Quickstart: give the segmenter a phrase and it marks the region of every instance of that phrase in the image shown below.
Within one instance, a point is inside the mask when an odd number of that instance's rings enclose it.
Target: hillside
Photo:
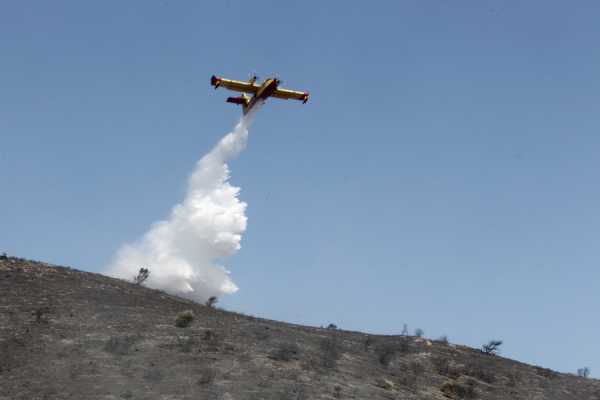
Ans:
[[[201,305],[154,290],[97,274],[15,258],[0,257],[0,400],[33,399],[227,399],[231,400],[288,399],[511,399],[600,400],[600,381],[559,373],[496,356],[491,356],[467,347],[412,337],[371,335],[334,329],[313,328],[256,318]],[[195,316],[189,327],[175,327],[176,315],[190,309]]]

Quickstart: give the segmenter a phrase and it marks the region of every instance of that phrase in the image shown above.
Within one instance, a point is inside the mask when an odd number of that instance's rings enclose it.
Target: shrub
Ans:
[[[340,385],[336,385],[334,388],[334,394],[333,394],[335,398],[339,398],[338,399],[342,397],[342,387]]]
[[[518,386],[522,379],[520,372],[516,371],[510,371],[507,375],[508,382],[508,386],[510,387],[514,387]]]
[[[216,296],[212,296],[206,301],[205,305],[210,308],[215,308],[217,301],[218,303],[218,299]]]
[[[335,337],[326,337],[321,340],[319,344],[321,359],[321,363],[323,367],[330,368],[334,368],[336,365],[338,360],[341,355],[341,347],[338,338],[334,336]]]
[[[141,267],[137,275],[133,277],[133,280],[134,284],[139,285],[143,284],[149,277],[150,273],[149,269]]]
[[[216,370],[208,366],[207,366],[200,368],[200,377],[197,381],[198,385],[207,385],[213,383],[216,377]]]
[[[192,311],[190,310],[186,310],[177,314],[175,322],[175,326],[180,328],[184,328],[189,326],[193,320],[194,319],[194,315]]]
[[[442,357],[433,357],[431,360],[432,365],[433,365],[436,372],[441,375],[445,376],[449,376],[451,373],[451,364],[449,359]]]
[[[478,379],[489,384],[493,384],[497,378],[494,374],[493,370],[485,367],[481,362],[477,364],[471,364],[465,368],[465,374]]]
[[[378,360],[382,365],[387,367],[395,356],[398,354],[405,354],[409,352],[409,348],[407,340],[403,340],[395,343],[385,342],[387,343],[382,343],[376,346],[375,350]]]
[[[448,344],[449,343],[447,335],[443,335],[437,339],[437,341],[444,344]]]
[[[336,325],[332,323],[330,323],[327,327],[326,329],[332,330],[336,330],[337,329],[337,325]]]
[[[537,366],[535,366],[536,373],[541,376],[548,379],[555,379],[559,377],[558,373],[550,369],[545,368]]]
[[[377,346],[375,350],[378,360],[380,364],[387,367],[393,358],[396,354],[397,350],[395,344],[387,343]]]
[[[414,375],[418,377],[424,374],[425,370],[425,368],[422,364],[417,361],[412,361],[409,365],[409,369]]]
[[[177,344],[181,352],[187,353],[191,352],[193,348],[197,343],[196,339],[192,338],[194,337],[176,335]]]
[[[374,339],[369,335],[368,334],[365,338],[364,343],[364,348],[367,352],[370,348],[374,343]]]
[[[588,378],[590,374],[590,369],[587,367],[583,367],[585,368],[580,368],[577,370],[577,374],[579,377]]]
[[[223,337],[219,336],[214,330],[205,330],[201,338],[203,344],[207,350],[212,351],[216,351],[220,348],[223,343]]]
[[[281,399],[305,400],[309,400],[309,397],[307,393],[307,388],[306,390],[307,385],[300,383],[294,383],[287,387],[287,388],[282,394]],[[270,385],[266,385],[267,388]]]
[[[491,355],[497,355],[499,352],[499,348],[503,343],[503,341],[499,340],[490,340],[488,343],[483,345],[482,348],[483,353]]]
[[[105,344],[104,351],[111,353],[115,355],[125,355],[130,353],[131,348],[140,338],[137,336],[111,336]]]
[[[36,323],[40,324],[43,323],[48,323],[48,321],[44,316],[50,312],[50,311],[49,307],[42,307],[35,309],[32,313],[32,315],[34,315],[36,319]]]
[[[0,254],[0,259],[4,259],[4,260],[8,259],[7,253],[6,252],[2,252],[4,253]]]
[[[386,390],[391,390],[389,391],[395,390],[395,383],[390,380],[381,377],[376,380],[375,384],[379,387]]]
[[[468,380],[464,385],[456,382],[447,382],[442,385],[441,390],[444,395],[452,399],[474,399],[476,396],[475,388],[475,384],[472,380]]]
[[[300,350],[299,346],[295,343],[284,343],[279,346],[275,351],[271,353],[269,357],[274,360],[281,361],[289,361],[294,360],[299,358]]]
[[[420,328],[417,328],[415,331],[415,336],[420,338],[424,335],[424,331]]]
[[[403,372],[399,377],[402,384],[407,387],[413,390],[417,389],[419,378],[425,372],[425,368],[417,361],[412,361]]]

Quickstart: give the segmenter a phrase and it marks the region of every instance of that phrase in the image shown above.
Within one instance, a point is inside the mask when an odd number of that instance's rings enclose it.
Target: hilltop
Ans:
[[[98,274],[11,257],[0,257],[0,400],[33,399],[226,399],[230,400],[291,399],[503,399],[600,400],[600,381],[560,373],[497,356],[488,355],[469,347],[409,336],[382,336],[340,330],[302,326],[252,317],[199,304],[155,290]],[[188,327],[176,327],[177,314],[190,310],[194,317]]]

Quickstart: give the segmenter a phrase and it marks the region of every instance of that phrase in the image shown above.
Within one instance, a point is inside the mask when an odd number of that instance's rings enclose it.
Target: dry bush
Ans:
[[[186,311],[179,312],[176,317],[175,324],[175,326],[181,328],[185,328],[189,326],[192,322],[194,318],[194,314],[193,311],[189,310],[184,310]]]
[[[334,391],[333,396],[338,399],[342,398],[342,387],[338,385],[334,386]]]
[[[430,359],[435,371],[440,375],[452,378],[452,379],[456,379],[460,374],[457,369],[452,367],[451,360],[445,357],[434,357]]]
[[[390,391],[396,390],[396,386],[395,383],[388,379],[381,377],[380,377],[376,380],[375,385],[383,389]]]
[[[277,361],[284,361],[286,362],[299,359],[300,351],[299,346],[295,343],[283,343],[269,355],[270,358]]]
[[[387,367],[395,356],[399,354],[407,354],[409,351],[409,346],[407,341],[403,339],[399,342],[386,342],[378,344],[375,348],[375,352],[378,360],[380,364]]]
[[[447,397],[451,399],[472,399],[476,398],[475,386],[475,382],[471,380],[467,380],[464,385],[457,382],[447,382],[443,384],[440,390]]]
[[[198,344],[197,340],[193,337],[189,336],[184,336],[176,335],[177,345],[180,351],[186,353],[190,353],[194,347]]]
[[[548,379],[554,379],[559,377],[559,374],[553,370],[537,366],[535,366],[536,373],[541,376]]]
[[[481,362],[476,363],[472,363],[466,366],[464,370],[464,374],[478,379],[479,380],[487,383],[492,384],[496,381],[496,377],[493,370],[485,365]]]
[[[374,339],[369,335],[367,335],[364,342],[364,348],[367,352],[370,348],[374,343]]]
[[[405,386],[412,390],[416,390],[420,377],[425,373],[425,369],[423,365],[416,361],[411,361],[406,367],[403,372],[399,377],[400,382]]]
[[[522,379],[521,373],[517,371],[510,371],[507,375],[507,386],[512,387],[517,387],[520,383]]]
[[[201,338],[203,349],[209,351],[219,351],[224,343],[224,339],[222,336],[218,335],[216,331],[208,329],[203,334]]]
[[[322,339],[319,344],[321,363],[322,366],[329,369],[334,368],[337,364],[338,359],[340,358],[342,352],[341,346],[339,340],[336,336],[329,336]]]
[[[111,336],[104,346],[104,351],[116,355],[125,355],[129,353],[132,347],[140,338],[137,336]]]
[[[50,313],[50,308],[48,307],[42,307],[35,309],[32,313],[33,317],[35,315],[36,323],[40,324],[43,323],[47,323],[49,322],[47,318],[45,316]]]

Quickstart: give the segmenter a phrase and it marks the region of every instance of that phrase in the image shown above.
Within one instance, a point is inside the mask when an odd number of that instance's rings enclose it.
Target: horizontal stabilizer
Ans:
[[[241,105],[246,106],[248,103],[248,99],[245,97],[228,97],[226,101],[226,102]]]

